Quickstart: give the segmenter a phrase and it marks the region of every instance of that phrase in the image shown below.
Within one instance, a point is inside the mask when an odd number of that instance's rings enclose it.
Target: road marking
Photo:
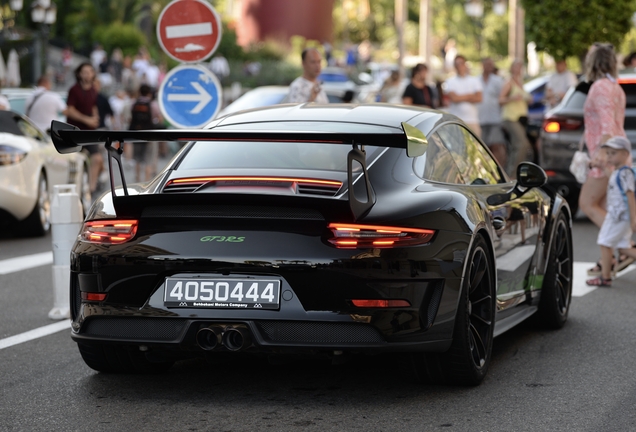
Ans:
[[[59,322],[31,330],[17,335],[2,339],[0,339],[0,349],[6,348],[25,342],[53,334],[65,330],[70,330],[71,320],[64,320]]]
[[[581,297],[597,289],[598,287],[589,286],[585,283],[587,279],[591,278],[593,276],[588,276],[587,271],[590,268],[594,267],[596,263],[592,262],[573,262],[573,273],[572,296],[575,297]],[[616,278],[620,277],[636,269],[636,265],[631,265],[617,273]]]
[[[47,252],[13,258],[0,261],[0,275],[16,272],[29,269],[35,267],[51,264],[53,263],[53,255],[52,251]]]

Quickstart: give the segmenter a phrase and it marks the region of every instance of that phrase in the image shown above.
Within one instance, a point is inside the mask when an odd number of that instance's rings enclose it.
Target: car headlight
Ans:
[[[19,163],[27,156],[27,152],[21,149],[8,145],[0,144],[0,166],[10,165]]]

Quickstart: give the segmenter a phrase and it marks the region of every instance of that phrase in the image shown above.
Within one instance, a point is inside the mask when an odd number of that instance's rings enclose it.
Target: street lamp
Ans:
[[[50,26],[56,22],[57,9],[56,5],[49,0],[37,0],[32,4],[31,13],[31,21],[39,25],[39,31],[34,40],[34,47],[33,76],[34,82],[37,82],[42,72],[42,39],[44,39],[44,56],[47,57],[48,53],[48,48],[47,50]]]

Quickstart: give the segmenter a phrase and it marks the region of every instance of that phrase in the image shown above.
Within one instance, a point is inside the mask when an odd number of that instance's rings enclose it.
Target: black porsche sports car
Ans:
[[[122,131],[81,131],[55,121],[52,136],[59,152],[73,152],[90,143],[103,142],[109,152],[111,190],[92,206],[71,253],[71,285],[72,335],[87,366],[102,372],[155,372],[165,370],[180,358],[238,352],[272,355],[325,353],[336,357],[350,353],[403,352],[417,380],[478,385],[489,368],[493,338],[534,314],[546,327],[559,328],[566,322],[571,298],[572,268],[571,217],[566,201],[545,186],[546,176],[541,168],[529,162],[518,166],[515,182],[502,170],[486,147],[456,117],[437,111],[381,104],[320,106],[309,104],[278,106],[242,112],[218,119],[202,130]],[[189,141],[167,166],[149,185],[127,185],[121,171],[122,142]]]

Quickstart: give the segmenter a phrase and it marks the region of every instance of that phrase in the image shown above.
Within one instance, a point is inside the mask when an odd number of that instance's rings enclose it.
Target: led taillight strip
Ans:
[[[98,220],[85,222],[82,228],[81,235],[82,239],[89,242],[99,244],[118,244],[126,242],[134,238],[138,227],[138,220]]]
[[[173,179],[167,182],[166,186],[174,184],[204,184],[209,182],[228,181],[260,181],[269,182],[292,183],[317,185],[337,187],[339,188],[342,184],[342,182],[338,181],[319,179],[298,178],[278,177],[245,176],[225,176],[221,177],[216,176],[212,177],[198,177]]]
[[[429,243],[435,233],[435,230],[415,228],[406,228],[387,226],[369,225],[349,224],[331,223],[328,227],[332,232],[332,236],[328,241],[336,247],[343,249],[378,248],[387,248],[409,246],[424,244]]]
[[[368,308],[380,308],[403,307],[409,307],[411,306],[410,302],[406,300],[394,299],[354,299],[350,301],[355,307]]]

